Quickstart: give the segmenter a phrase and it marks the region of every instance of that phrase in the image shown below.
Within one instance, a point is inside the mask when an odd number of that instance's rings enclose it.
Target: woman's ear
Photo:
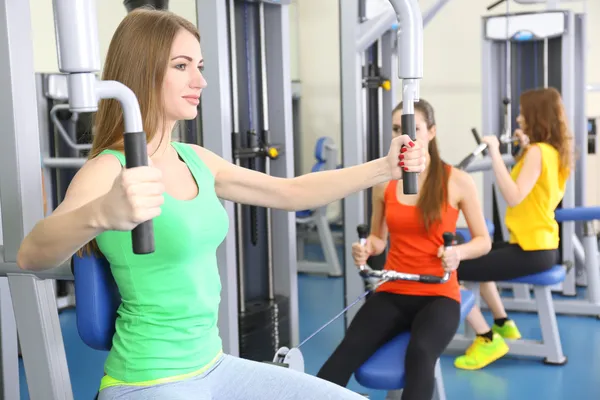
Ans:
[[[429,141],[433,140],[435,137],[437,133],[436,125],[433,125],[428,131],[428,137]]]

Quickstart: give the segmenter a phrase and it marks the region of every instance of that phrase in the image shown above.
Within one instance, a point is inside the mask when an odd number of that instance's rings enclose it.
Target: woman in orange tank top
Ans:
[[[455,334],[459,324],[460,310],[460,292],[455,270],[461,261],[479,257],[490,251],[491,245],[477,191],[471,176],[444,163],[440,158],[437,144],[434,111],[430,104],[422,99],[414,105],[417,141],[428,150],[425,170],[419,177],[419,195],[404,195],[396,180],[373,187],[373,213],[371,219],[371,231],[365,247],[355,244],[352,249],[356,265],[365,265],[369,256],[381,254],[386,248],[389,234],[390,246],[385,268],[407,273],[443,275],[445,271],[453,271],[450,280],[443,284],[430,284],[402,281],[383,283],[360,309],[350,325],[343,340],[316,376],[345,387],[352,374],[384,343],[401,332],[411,330],[411,337],[406,354],[404,400],[432,398],[434,388],[434,370],[436,362]],[[469,243],[461,244],[444,251],[442,233],[455,232],[457,219],[461,210],[474,237]],[[402,103],[392,112],[394,136],[401,135]]]

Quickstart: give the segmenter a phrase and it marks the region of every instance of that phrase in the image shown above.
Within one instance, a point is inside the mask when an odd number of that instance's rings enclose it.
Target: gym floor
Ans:
[[[539,360],[533,359],[506,357],[480,371],[462,371],[453,367],[453,355],[442,356],[442,366],[447,399],[526,400],[532,399],[561,400],[568,398],[583,400],[600,399],[600,321],[590,317],[557,316],[564,352],[569,362],[562,367],[545,365]],[[75,399],[93,399],[103,372],[103,363],[108,353],[93,350],[84,345],[78,336],[74,310],[65,310],[60,315],[69,368]],[[342,300],[343,282],[341,278],[330,278],[315,276],[299,275],[300,335],[303,340],[343,309]],[[314,375],[339,342],[343,334],[343,323],[341,317],[304,345],[302,349],[306,364],[306,372]],[[534,314],[509,313],[517,323],[524,337],[530,339],[541,339],[541,334],[537,318]],[[364,389],[352,380],[349,387],[356,392],[368,394],[371,399],[384,400],[385,392]],[[22,362],[20,363],[21,400],[29,399]],[[322,258],[318,246],[307,245],[306,256],[312,260]],[[487,319],[491,321],[490,313],[485,313]]]

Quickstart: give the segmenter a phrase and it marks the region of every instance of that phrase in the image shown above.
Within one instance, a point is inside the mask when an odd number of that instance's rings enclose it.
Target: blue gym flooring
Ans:
[[[558,321],[564,352],[569,362],[563,366],[549,366],[536,359],[506,357],[480,371],[460,371],[453,367],[453,356],[442,356],[442,367],[447,399],[524,400],[540,399],[553,400],[575,399],[580,400],[600,400],[600,320],[589,317],[558,316]],[[66,310],[60,314],[60,318],[75,400],[91,400],[96,392],[107,353],[93,350],[84,345],[78,336],[74,310]],[[343,280],[339,278],[329,278],[317,276],[299,275],[300,332],[301,340],[307,337],[342,309]],[[343,336],[343,323],[341,317],[304,345],[302,349],[306,364],[306,372],[314,375]],[[522,313],[509,313],[517,323],[524,337],[530,339],[541,339],[537,315]],[[352,380],[349,387],[356,392],[369,394],[371,399],[383,400],[386,393],[364,389]],[[29,399],[22,362],[20,366],[21,400]],[[307,245],[307,256],[313,259],[321,257],[320,249]],[[486,318],[491,321],[490,315],[486,312]]]

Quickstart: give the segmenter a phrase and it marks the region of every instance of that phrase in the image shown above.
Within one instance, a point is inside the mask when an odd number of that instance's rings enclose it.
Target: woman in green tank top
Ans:
[[[100,399],[279,399],[361,399],[359,395],[318,378],[283,368],[224,355],[217,325],[221,286],[217,265],[216,250],[227,234],[230,221],[219,199],[291,211],[316,208],[386,181],[402,178],[402,171],[419,172],[424,170],[425,158],[420,146],[404,135],[393,140],[387,156],[358,166],[282,179],[239,167],[198,146],[172,142],[171,133],[177,121],[196,118],[200,95],[206,84],[202,72],[204,65],[198,32],[192,23],[169,12],[139,9],[128,14],[117,28],[108,50],[102,79],[120,81],[134,92],[139,102],[148,142],[149,166],[124,169],[123,141],[124,123],[120,105],[114,100],[102,100],[96,115],[93,146],[88,160],[72,180],[64,200],[50,216],[39,222],[24,240],[18,253],[18,264],[23,269],[40,271],[61,264],[79,250],[105,256],[108,260],[122,297],[113,345],[105,365],[105,375],[101,383]],[[156,249],[153,254],[137,255],[132,252],[131,231],[136,225],[153,218]]]

